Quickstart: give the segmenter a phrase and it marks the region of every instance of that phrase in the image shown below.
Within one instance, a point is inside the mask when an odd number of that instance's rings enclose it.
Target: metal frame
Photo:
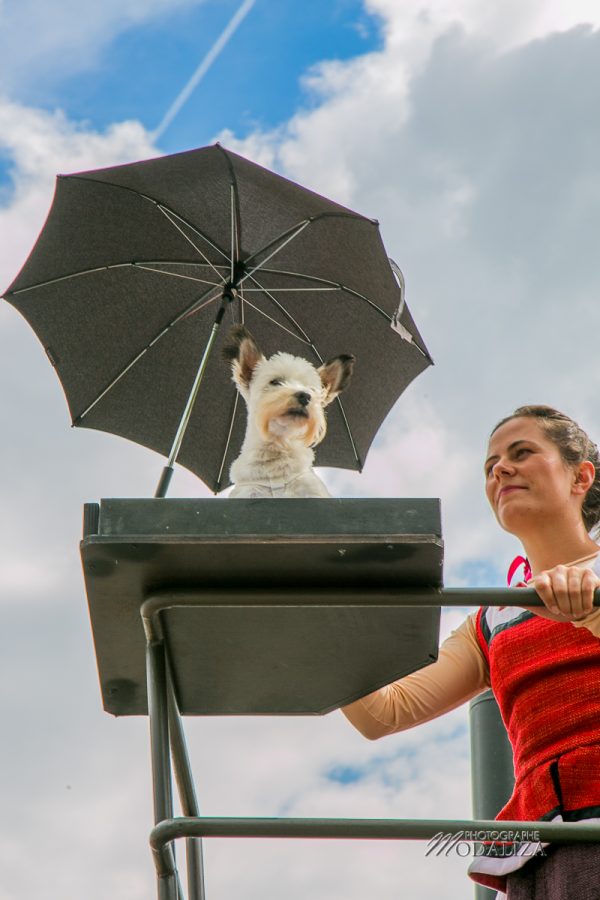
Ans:
[[[187,900],[205,900],[201,844],[202,837],[251,837],[426,840],[440,833],[453,834],[498,830],[498,822],[494,820],[329,819],[209,817],[200,816],[177,698],[170,672],[167,641],[161,623],[161,613],[166,609],[183,606],[206,606],[214,604],[214,597],[203,598],[186,592],[167,591],[151,594],[142,606],[141,612],[147,644],[147,675],[155,822],[150,841],[157,876],[158,900],[183,900],[184,895],[177,871],[173,842],[184,837],[187,843]],[[424,605],[435,606],[502,606],[508,604],[529,607],[543,605],[533,590],[520,589],[517,604],[514,590],[504,589],[408,589],[402,593],[377,594],[377,603],[404,606]],[[502,821],[502,829],[512,831],[516,840],[524,832],[529,837],[532,829],[539,833],[540,841],[600,843],[600,824]],[[256,605],[314,606],[314,596],[304,592],[274,593],[229,593],[219,596],[219,605],[241,606]],[[327,595],[319,601],[324,606],[364,605],[364,593],[354,596],[350,593]],[[184,817],[174,817],[171,763],[175,774]],[[598,590],[594,605],[600,605],[600,594]]]

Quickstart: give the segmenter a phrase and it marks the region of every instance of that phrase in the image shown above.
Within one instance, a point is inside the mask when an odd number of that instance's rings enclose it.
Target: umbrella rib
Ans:
[[[292,336],[312,347],[317,357],[320,358],[318,353],[310,337],[302,327],[269,290],[262,285],[254,276],[249,276],[259,289],[263,291],[264,295],[270,299],[276,308],[280,310],[293,326],[297,329],[298,333]],[[269,319],[268,314],[253,305],[248,300],[243,301]],[[291,334],[287,328],[272,318],[271,320],[279,327]]]
[[[182,231],[170,217],[176,218],[188,227],[196,234],[204,240],[219,253],[229,262],[227,255],[221,248],[216,245],[202,232],[192,224],[169,207],[162,203],[158,200],[144,193],[126,185],[121,185],[117,184],[97,178],[91,179],[81,175],[70,175],[66,176],[57,176],[62,179],[68,178],[71,181],[84,181],[90,183],[98,184],[118,190],[123,190],[133,194],[155,205],[165,216],[195,248],[206,259],[204,255],[190,240],[188,236]]]
[[[317,283],[340,288],[344,286],[339,282],[335,281],[311,274],[281,269],[275,269],[263,267],[261,271],[268,274],[288,276],[305,280],[317,282]]]
[[[230,279],[232,284],[235,282],[237,266],[240,260],[241,232],[241,220],[239,206],[239,194],[236,173],[232,161],[228,152],[217,142],[216,146],[224,158],[225,162],[230,178],[230,198],[231,220],[231,238]]]
[[[245,305],[244,287],[245,286],[241,285],[238,291],[238,295],[240,303],[240,320],[241,324],[245,324]]]
[[[312,346],[310,339],[305,339],[296,334],[292,331],[270,316],[265,312],[248,300],[244,299],[244,303],[258,313],[270,321],[275,325],[303,343]]]
[[[306,226],[324,218],[364,218],[351,213],[321,213],[306,220],[298,226],[293,226],[297,230],[290,229],[247,258],[245,262],[255,257],[266,250],[287,235],[287,239],[282,243],[260,263],[245,273],[242,281],[251,276],[257,271],[263,268],[265,263],[271,259],[303,231]],[[389,322],[393,321],[391,316],[369,298],[345,285],[340,283],[338,288],[366,302]],[[376,226],[377,222],[373,220],[365,220]],[[300,273],[285,273],[303,277]],[[421,353],[421,349],[415,344]],[[327,283],[326,279],[321,280]],[[335,284],[333,281],[328,284]]]
[[[342,285],[342,289],[352,295],[364,301],[379,313],[389,322],[392,327],[401,337],[405,341],[415,348],[421,355],[427,359],[431,359],[429,355],[417,344],[408,330],[404,329],[410,337],[410,340],[400,332],[395,322],[395,316],[391,316],[382,309],[369,298],[362,294],[346,286]]]
[[[389,322],[393,322],[393,317],[391,316],[371,299],[342,283],[302,273],[285,270],[269,269],[261,269],[268,274],[284,275],[303,279],[307,279],[331,286],[331,288],[346,292],[351,295],[366,302]],[[253,269],[247,274],[249,276],[258,269]],[[294,289],[287,288],[279,289],[277,290],[285,290],[289,291]]]
[[[302,338],[298,338],[309,345],[322,366],[324,360],[314,342],[303,328],[285,308],[267,289],[263,288],[265,294],[276,306],[304,336],[304,341]],[[358,452],[348,420],[342,403],[339,396],[336,400],[351,447],[360,471],[362,471],[363,464]],[[282,330],[289,331],[284,326],[276,322]],[[260,288],[260,284],[256,278],[252,277],[252,279]]]
[[[197,283],[209,285],[213,287],[221,287],[226,282],[217,283],[193,276],[175,272],[171,272],[156,268],[144,263],[134,262],[133,265],[140,270],[147,271],[175,278],[192,281]]]
[[[230,199],[231,221],[231,239],[230,262],[230,280],[233,284],[234,278],[234,272],[235,260],[237,257],[235,251],[235,217],[234,204],[235,202],[233,182],[230,186]]]
[[[189,315],[212,302],[218,298],[218,294],[212,297],[210,295],[214,288],[211,288],[206,291],[189,306],[175,317],[144,347],[135,356],[112,380],[96,397],[87,407],[84,411],[77,416],[73,421],[73,425],[77,425],[110,391],[145,354],[180,321]]]
[[[9,292],[5,296],[15,296],[38,288],[47,286],[82,276],[120,268],[135,268],[156,273],[198,282],[216,287],[220,287],[227,282],[217,271],[216,273],[222,279],[218,284],[202,279],[154,268],[150,264],[135,261],[111,264],[75,272]],[[174,261],[158,261],[157,264],[174,265],[207,265],[202,263],[194,263]],[[210,267],[215,268],[209,263]]]
[[[207,263],[207,264],[213,268],[218,277],[222,277],[218,271],[213,265],[211,261],[206,255],[191,239],[176,222],[173,217],[178,218],[183,221],[178,215],[161,204],[157,204],[159,210],[173,226]],[[197,229],[193,228],[194,232],[205,241],[214,249],[218,252],[227,260],[226,254],[212,242],[208,238],[208,237]],[[222,279],[224,284],[226,279]]]
[[[351,446],[354,455],[357,463],[359,472],[362,472],[363,467],[363,463],[358,453],[356,445],[354,441],[353,436],[346,414],[341,398],[338,396],[335,401],[337,404],[342,417],[342,420],[346,430]]]
[[[245,263],[271,247],[279,241],[286,238],[281,244],[260,263],[246,272],[239,281],[239,286],[256,271],[263,269],[265,263],[271,259],[302,232],[307,226],[321,219],[328,218],[342,218],[363,219],[351,213],[322,213],[311,217],[288,229],[262,248],[246,258]],[[343,284],[339,283],[339,288],[364,301],[384,317],[388,322],[392,322],[393,318],[369,298]],[[226,254],[193,226],[186,222],[186,224],[223,256],[227,259]],[[310,276],[306,276],[301,273],[286,272],[285,274],[294,275],[298,277],[309,277],[332,285],[337,283]],[[374,225],[378,225],[376,220],[364,219]],[[426,356],[418,345],[414,344],[421,354]],[[181,221],[185,221],[175,213],[168,210]],[[157,204],[162,212],[167,209],[161,205]],[[208,259],[196,248],[204,257],[210,263]],[[183,237],[187,236],[182,231]]]
[[[5,296],[15,296],[38,288],[47,286],[74,278],[103,271],[134,266],[134,263],[128,262],[104,265],[87,269],[81,270],[34,284],[27,287],[8,292]]]
[[[298,225],[294,225],[289,228],[247,257],[245,261],[246,265],[250,260],[267,251],[283,238],[299,227],[298,233],[307,225],[312,224],[326,218],[343,218],[359,220],[368,222],[373,225],[377,226],[378,224],[376,220],[367,219],[354,213],[343,213],[323,212],[310,216]],[[254,271],[263,266],[265,262],[281,249],[290,241],[286,241],[260,264],[251,271]],[[298,235],[294,233],[290,239]]]
[[[236,389],[235,393],[233,409],[230,419],[229,428],[225,446],[222,457],[218,474],[217,476],[216,485],[217,491],[220,486],[224,467],[232,437],[234,424],[237,411],[239,397],[239,393]]]
[[[305,288],[288,287],[278,287],[280,286],[272,288],[280,293],[283,292],[324,292],[341,291],[341,286]],[[264,289],[259,288],[244,288],[248,292],[259,292]]]
[[[263,268],[264,264],[278,253],[293,240],[311,223],[312,219],[307,219],[292,227],[281,234],[260,250],[252,254],[245,259],[245,265],[251,259],[273,246],[279,241],[282,241],[263,261],[245,272],[239,283],[241,283],[255,272]]]
[[[229,270],[229,266],[186,260],[159,260],[146,260],[143,262],[147,265],[160,266],[158,265],[181,266],[192,266],[200,268],[212,268]]]
[[[363,467],[363,463],[358,453],[357,449],[341,398],[338,396],[335,401],[341,414],[343,423],[347,433],[354,456],[359,468],[359,472],[362,472]],[[307,336],[311,348],[322,366],[325,362],[323,356],[321,355],[313,341]],[[283,308],[282,311],[286,312]]]
[[[262,270],[270,274],[287,275],[317,281],[336,289],[345,292],[366,302],[389,322],[393,322],[393,318],[373,301],[364,295],[352,289],[345,284],[301,273],[272,269]],[[248,277],[252,276],[255,269],[248,273]],[[256,283],[260,287],[259,281],[253,279]],[[294,290],[285,287],[283,290]]]

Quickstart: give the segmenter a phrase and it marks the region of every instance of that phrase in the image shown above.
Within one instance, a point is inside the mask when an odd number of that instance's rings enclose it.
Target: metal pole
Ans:
[[[185,816],[199,817],[200,813],[191,768],[182,721],[172,676],[172,670],[167,657],[167,689],[169,730],[173,763],[181,806]],[[186,854],[188,881],[188,900],[205,900],[205,885],[203,861],[202,842],[200,838],[188,838],[186,842]]]
[[[169,735],[166,684],[165,650],[163,641],[153,641],[146,644],[148,707],[149,713],[155,826],[173,817],[173,810],[169,742]],[[154,858],[157,865],[157,882],[158,900],[179,900],[180,894],[172,846],[167,846],[160,859]]]
[[[510,798],[514,785],[514,773],[512,749],[493,692],[489,690],[473,699],[469,705],[471,749],[471,776],[474,819],[493,819]],[[475,900],[494,900],[496,892],[477,884],[475,890]]]
[[[481,840],[479,832],[486,831],[490,840],[504,844],[536,841],[565,844],[600,843],[600,824],[592,821],[562,822],[502,820],[378,819],[323,818],[217,817],[185,818],[180,817],[158,824],[151,833],[151,844],[156,847],[185,836],[204,836],[214,838],[269,838],[304,839],[308,838],[374,840],[430,840],[440,833],[459,836],[463,841],[476,842]]]
[[[231,286],[227,286],[224,290],[218,310],[195,378],[175,436],[166,466],[164,467],[155,492],[155,498],[165,498],[174,470],[174,465],[180,449],[189,422],[212,347],[216,338],[227,304],[233,300],[235,295],[234,290]]]
[[[396,590],[377,590],[346,588],[335,592],[331,590],[318,601],[321,608],[346,607],[366,607],[383,606],[387,607],[484,606],[494,606],[543,607],[543,603],[533,589],[497,588],[488,590],[465,588],[448,589],[400,587]],[[154,634],[156,617],[165,609],[191,607],[201,608],[211,606],[249,608],[257,606],[280,607],[314,607],[314,590],[304,589],[287,589],[283,594],[280,588],[268,586],[247,590],[220,589],[213,586],[204,590],[183,588],[172,590],[167,589],[150,592],[141,606],[140,611],[146,634]],[[600,607],[600,588],[595,591],[594,607]]]
[[[166,871],[170,863],[164,854],[170,842],[183,837],[256,838],[386,840],[439,840],[453,836],[470,843],[479,841],[480,832],[486,832],[493,841],[518,843],[522,841],[572,844],[579,843],[598,843],[600,839],[600,825],[592,822],[573,823],[537,821],[479,820],[345,819],[204,817],[200,818],[179,818],[160,823],[151,831],[150,842],[158,864]],[[432,850],[432,856],[441,844],[437,843]]]

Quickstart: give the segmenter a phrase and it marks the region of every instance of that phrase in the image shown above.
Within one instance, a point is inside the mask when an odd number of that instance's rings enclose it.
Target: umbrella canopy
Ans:
[[[239,453],[245,429],[245,405],[240,402],[218,348],[227,339],[228,324],[244,323],[267,356],[283,350],[318,364],[340,353],[353,353],[357,359],[353,381],[347,392],[328,408],[328,435],[316,451],[316,465],[360,469],[377,430],[402,391],[432,361],[404,302],[402,285],[392,271],[376,223],[216,145],[211,147],[115,167],[58,177],[53,203],[44,227],[26,263],[4,296],[28,321],[42,343],[62,383],[74,425],[117,434],[168,455],[209,337],[214,341],[177,458],[217,493],[229,485],[229,466]],[[223,327],[214,332],[215,315],[220,308]]]

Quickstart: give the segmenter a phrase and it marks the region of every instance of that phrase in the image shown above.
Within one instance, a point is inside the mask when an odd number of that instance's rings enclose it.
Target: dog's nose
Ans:
[[[295,394],[296,399],[297,399],[299,404],[304,407],[308,405],[312,396],[309,393],[300,391]]]

